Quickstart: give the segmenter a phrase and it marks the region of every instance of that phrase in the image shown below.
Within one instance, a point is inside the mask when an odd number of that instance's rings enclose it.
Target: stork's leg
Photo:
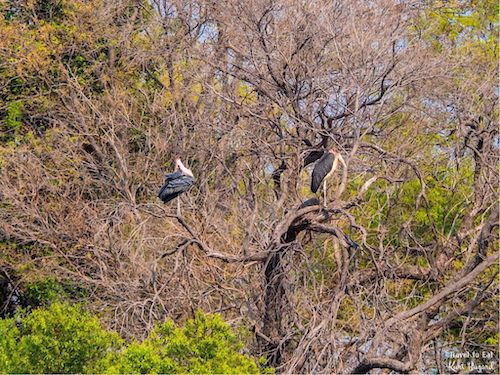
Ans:
[[[177,216],[181,217],[179,216],[181,216],[180,200],[179,196],[177,199]]]
[[[326,188],[327,190],[326,177],[323,182],[323,192],[324,196],[323,205],[325,208],[327,205],[327,199]]]

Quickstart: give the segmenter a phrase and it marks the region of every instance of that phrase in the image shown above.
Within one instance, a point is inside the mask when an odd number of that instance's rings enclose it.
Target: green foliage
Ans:
[[[17,342],[18,342],[20,333],[14,319],[0,319],[0,373],[16,372],[15,369],[19,367],[17,362],[21,354],[17,352],[18,347]]]
[[[47,278],[27,283],[24,289],[23,296],[25,301],[28,306],[35,307],[42,306],[46,307],[55,302],[60,302],[70,300],[78,300],[87,296],[88,292],[86,289],[79,287],[67,282],[62,282],[53,278]]]
[[[476,59],[489,59],[492,63],[496,63],[498,51],[498,46],[499,6],[498,1],[488,0],[474,0],[460,1],[456,0],[448,1],[436,0],[433,7],[429,7],[426,17],[422,20],[422,27],[427,30],[427,36],[436,51],[442,51],[444,44],[450,42],[456,46],[460,46],[457,52],[470,54]]]
[[[422,188],[420,181],[417,176],[399,185],[395,185],[393,189],[387,189],[387,181],[378,181],[371,186],[366,195],[367,199],[362,208],[363,214],[359,214],[361,223],[375,230],[380,223],[390,223],[389,227],[395,229],[387,235],[387,241],[398,241],[399,231],[402,225],[410,219],[411,230],[421,241],[427,241],[431,239],[433,228],[446,235],[453,233],[458,227],[463,215],[463,207],[467,204],[467,200],[471,193],[472,168],[465,163],[458,171],[448,168],[436,169],[431,166],[422,166],[423,169],[433,168],[424,179],[427,202],[421,200],[419,208],[415,211],[415,205]],[[398,202],[397,206],[388,211],[388,199],[393,202]]]
[[[61,299],[65,293],[64,289],[61,284],[57,280],[49,278],[39,281],[27,284],[25,290],[24,297],[28,305],[33,306],[47,306],[56,301]]]
[[[23,107],[23,103],[18,101],[9,103],[7,108],[7,112],[5,118],[5,123],[8,129],[16,132],[20,129],[22,124],[21,121],[23,113],[22,114]]]
[[[194,319],[187,321],[184,327],[175,327],[173,322],[169,321],[157,326],[143,343],[134,342],[128,345],[116,333],[105,330],[97,319],[77,305],[56,302],[46,309],[36,309],[29,313],[20,313],[14,318],[0,319],[0,373],[204,373],[260,373],[260,368],[250,356],[241,353],[243,346],[231,329],[219,315],[207,315],[198,312]],[[31,290],[49,296],[56,290],[61,290],[62,286],[54,281],[48,281]],[[272,369],[266,368],[265,372],[272,373]]]
[[[6,109],[0,116],[8,130],[19,130],[21,117],[23,113],[28,117],[33,114],[58,112],[57,108],[61,98],[68,96],[68,88],[61,84],[56,85],[63,77],[72,76],[89,94],[96,95],[102,94],[105,86],[109,81],[111,75],[101,72],[101,67],[110,63],[110,56],[117,56],[112,65],[120,65],[119,52],[113,53],[119,44],[114,37],[119,33],[111,31],[120,26],[118,21],[99,26],[100,20],[95,18],[95,10],[104,4],[99,0],[85,1],[81,0],[67,1],[38,0],[20,3],[11,1],[0,2],[0,59],[2,63],[0,70],[0,80],[3,84],[0,89],[0,106]],[[137,80],[137,72],[132,69],[120,72],[120,78],[132,77]],[[131,17],[126,10],[122,22]],[[40,124],[36,124],[38,130],[42,130]]]
[[[141,343],[133,343],[122,351],[108,354],[97,366],[96,372],[106,373],[228,373],[259,373],[259,368],[251,357],[240,353],[242,345],[230,328],[219,315],[205,315],[199,312],[194,319],[187,321],[184,327],[180,328],[174,326],[173,322],[168,321],[156,327],[148,339]]]
[[[50,308],[33,310],[29,315],[19,315],[15,318],[0,320],[0,372],[5,373],[79,373],[91,371],[91,365],[105,355],[107,351],[119,348],[122,341],[118,334],[104,330],[97,318],[91,316],[77,305],[73,306],[58,303],[54,303]]]
[[[23,102],[19,101],[12,101],[5,104],[6,108],[2,119],[0,116],[0,142],[10,142],[14,141],[15,143],[19,143],[19,134],[22,126],[22,122],[24,106]],[[0,105],[2,102],[0,96]]]
[[[490,345],[495,347],[499,347],[498,346],[500,342],[500,335],[499,333],[495,333],[495,334],[486,338],[485,343],[486,345]]]

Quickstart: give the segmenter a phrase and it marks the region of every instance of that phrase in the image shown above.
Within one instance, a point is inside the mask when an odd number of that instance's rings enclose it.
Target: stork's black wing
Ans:
[[[169,181],[174,180],[184,175],[183,174],[180,170],[179,170],[172,173],[165,175],[165,179],[164,184],[167,184]]]
[[[171,176],[168,180],[168,175],[166,176],[165,183],[160,190],[158,197],[165,203],[166,203],[177,197],[177,196],[191,188],[194,182],[193,177],[184,175],[180,172],[180,176],[176,178]]]
[[[311,191],[315,193],[317,192],[323,180],[328,174],[332,170],[334,159],[334,155],[327,151],[317,162],[313,170],[312,174],[311,187]]]
[[[313,150],[305,157],[303,163],[303,167],[305,167],[310,164],[315,162],[315,161],[319,159],[324,155],[324,151],[322,150]]]
[[[314,198],[307,199],[306,201],[302,202],[298,208],[298,209],[302,209],[303,208],[313,206],[321,204],[320,203],[319,199],[316,197],[312,197]]]

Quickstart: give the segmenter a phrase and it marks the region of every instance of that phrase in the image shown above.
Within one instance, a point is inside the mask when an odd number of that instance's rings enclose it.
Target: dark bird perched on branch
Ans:
[[[304,158],[303,165],[305,167],[310,164],[314,163],[315,161],[319,159],[323,156],[325,152],[322,150],[313,150]]]
[[[324,200],[323,204],[326,205],[326,180],[333,175],[338,165],[339,160],[343,164],[344,168],[346,167],[345,162],[340,153],[334,149],[330,149],[317,161],[312,173],[311,188],[312,193],[316,193],[320,187],[323,181],[323,188]]]
[[[320,203],[319,199],[315,197],[308,199],[300,204],[298,208],[298,209],[302,209],[303,208],[313,206],[321,204]]]
[[[177,197],[184,192],[188,191],[194,183],[194,177],[192,171],[184,166],[179,157],[175,161],[176,163],[175,172],[166,175],[164,183],[159,192],[158,196],[165,204]],[[178,207],[178,211],[180,212],[180,207]]]
[[[323,137],[321,141],[319,143],[314,146],[312,144],[309,140],[305,139],[302,140],[304,144],[312,149],[305,157],[303,161],[303,167],[307,167],[306,166],[313,163],[322,157],[326,151],[325,151],[328,141],[328,137]]]

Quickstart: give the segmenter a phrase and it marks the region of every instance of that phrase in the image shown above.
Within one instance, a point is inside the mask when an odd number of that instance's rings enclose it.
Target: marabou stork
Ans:
[[[174,172],[169,174],[165,175],[165,181],[158,194],[158,196],[165,204],[177,197],[184,192],[188,191],[194,183],[194,177],[192,171],[183,165],[179,157],[175,161],[176,166]],[[180,204],[178,200],[178,214],[180,214]]]
[[[324,154],[316,163],[312,173],[311,188],[312,193],[316,193],[320,187],[323,181],[323,190],[324,200],[323,205],[327,206],[326,205],[326,192],[327,188],[326,183],[327,178],[331,177],[335,171],[338,166],[339,160],[343,165],[345,169],[346,165],[345,162],[339,151],[331,149],[324,153]]]

